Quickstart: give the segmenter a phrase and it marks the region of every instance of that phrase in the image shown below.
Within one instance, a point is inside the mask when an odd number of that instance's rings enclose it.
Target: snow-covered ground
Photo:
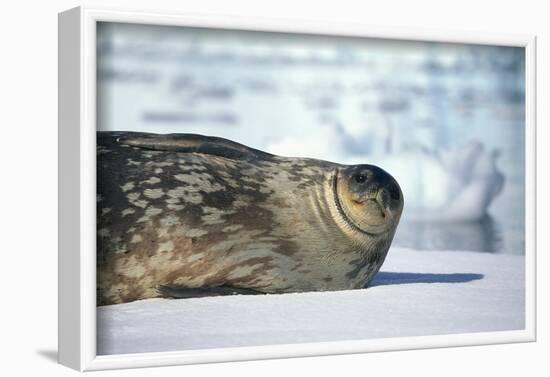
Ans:
[[[294,343],[477,332],[524,329],[524,256],[460,251],[416,251],[394,247],[371,287],[365,290],[301,293],[277,295],[212,297],[180,300],[154,299],[101,307],[97,311],[97,354],[116,354]]]

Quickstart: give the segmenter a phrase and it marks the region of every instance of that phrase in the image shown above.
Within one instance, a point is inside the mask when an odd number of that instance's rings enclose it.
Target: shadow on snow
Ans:
[[[464,283],[482,279],[484,277],[482,274],[470,273],[452,273],[448,274],[436,273],[419,273],[397,272],[379,272],[374,279],[370,286],[376,286],[398,284],[427,283]]]

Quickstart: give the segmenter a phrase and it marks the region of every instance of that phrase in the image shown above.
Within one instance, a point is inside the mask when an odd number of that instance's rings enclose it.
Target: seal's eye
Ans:
[[[364,183],[366,181],[367,177],[365,175],[361,174],[356,174],[354,178],[357,183]]]

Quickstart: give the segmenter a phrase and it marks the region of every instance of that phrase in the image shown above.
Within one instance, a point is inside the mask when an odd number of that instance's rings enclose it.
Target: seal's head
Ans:
[[[352,165],[339,169],[335,177],[334,183],[335,197],[338,207],[347,223],[362,232],[374,235],[394,231],[400,218],[404,203],[403,194],[398,183],[392,176],[376,165]]]

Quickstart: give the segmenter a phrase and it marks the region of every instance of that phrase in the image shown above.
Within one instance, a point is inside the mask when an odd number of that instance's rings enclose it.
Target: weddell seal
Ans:
[[[97,305],[115,304],[156,297],[193,297],[216,294],[251,293],[277,293],[365,288],[382,265],[392,241],[403,207],[403,195],[397,182],[385,171],[373,165],[343,165],[315,159],[280,157],[224,139],[190,134],[171,134],[165,135],[129,132],[97,132]]]

